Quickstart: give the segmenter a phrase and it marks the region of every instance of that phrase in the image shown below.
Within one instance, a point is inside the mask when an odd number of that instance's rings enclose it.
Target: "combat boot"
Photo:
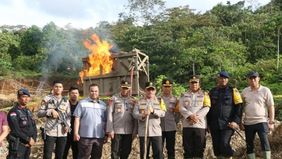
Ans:
[[[264,159],[271,159],[271,151],[264,151],[263,156]]]
[[[255,159],[256,157],[255,158],[255,153],[250,153],[252,154],[247,154],[247,159]]]

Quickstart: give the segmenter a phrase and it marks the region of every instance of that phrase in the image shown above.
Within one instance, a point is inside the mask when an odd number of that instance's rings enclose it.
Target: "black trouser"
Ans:
[[[89,159],[89,158],[91,155],[91,159],[100,159],[102,156],[102,152],[103,148],[104,138],[83,138],[81,137],[78,143],[78,152],[79,150],[78,157],[80,159]]]
[[[184,159],[196,157],[203,158],[203,155],[206,143],[206,129],[198,128],[183,128],[183,139],[184,155]]]
[[[227,128],[222,130],[214,128],[210,128],[210,132],[212,137],[213,149],[215,156],[220,156],[229,157],[233,156],[233,152],[234,153],[231,147],[230,142],[231,138],[234,133],[234,130]]]
[[[152,145],[153,154],[153,158],[156,159],[163,159],[162,144],[162,137],[160,136],[155,136],[153,137],[148,137],[147,140],[147,148],[149,143]],[[144,157],[144,137],[139,137],[140,141],[140,158],[143,159]]]
[[[72,149],[72,153],[73,159],[78,159],[78,142],[73,140],[73,134],[68,134],[67,139],[67,140],[64,152],[63,159],[67,159],[69,150],[70,148]]]
[[[269,131],[268,124],[266,123],[257,123],[259,124],[249,125],[244,125],[245,129],[245,133],[247,145],[247,154],[254,153],[254,141],[256,133],[258,133],[259,139],[260,137],[261,147],[263,151],[270,151],[270,145],[268,140],[268,136],[267,135]]]
[[[115,134],[113,139],[111,141],[111,158],[114,159],[127,159],[131,151],[132,141],[132,134]]]
[[[162,134],[162,140],[163,146],[164,148],[164,143],[166,143],[166,147],[168,155],[168,159],[174,159],[175,157],[175,137],[176,131],[163,131]]]
[[[63,155],[67,139],[67,137],[54,137],[46,135],[46,140],[44,142],[44,154],[43,159],[50,159],[52,158],[52,154],[54,146],[55,144],[55,159],[63,159]]]
[[[26,147],[23,143],[14,143],[16,142],[9,141],[9,152],[7,158],[8,159],[29,159],[30,154],[31,150],[30,147]]]

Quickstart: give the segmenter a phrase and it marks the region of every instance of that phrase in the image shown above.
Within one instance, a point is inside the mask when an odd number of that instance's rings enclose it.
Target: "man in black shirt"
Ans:
[[[67,137],[67,141],[65,149],[63,158],[66,159],[67,159],[68,155],[68,152],[71,146],[72,151],[73,159],[77,159],[78,151],[78,142],[73,140],[74,121],[74,118],[73,113],[78,103],[79,91],[77,87],[72,86],[69,90],[69,100],[71,112],[71,130]]]
[[[239,92],[236,88],[232,87],[228,84],[229,78],[229,74],[225,71],[221,71],[218,75],[217,82],[217,86],[210,90],[209,94],[211,101],[211,107],[207,116],[208,126],[211,134],[213,145],[214,154],[219,158],[232,158],[234,152],[230,144],[231,137],[234,133],[234,129],[238,129],[238,124],[240,123],[241,119],[242,104],[242,100],[241,96]]]
[[[31,150],[31,146],[34,145],[37,137],[37,132],[36,125],[31,112],[27,107],[27,104],[30,100],[30,94],[28,90],[24,88],[18,90],[17,95],[18,102],[15,105],[9,112],[7,118],[9,126],[11,130],[8,137],[9,147],[9,155],[8,153],[7,159],[17,159],[15,158],[24,159],[29,159],[29,157]]]

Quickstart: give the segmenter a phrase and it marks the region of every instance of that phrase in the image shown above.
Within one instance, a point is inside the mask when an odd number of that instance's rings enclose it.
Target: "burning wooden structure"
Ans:
[[[127,80],[131,83],[132,89],[132,95],[136,95],[139,96],[142,89],[144,89],[146,81],[149,81],[149,57],[137,49],[133,49],[132,51],[128,52],[111,53],[112,65],[110,72],[105,73],[102,65],[99,66],[99,74],[92,76],[87,75],[82,78],[84,95],[86,95],[90,92],[88,88],[90,84],[95,83],[99,85],[100,89],[100,96],[110,96],[120,91],[120,84],[122,80]],[[88,71],[91,65],[89,62],[89,57],[83,58],[84,70]]]

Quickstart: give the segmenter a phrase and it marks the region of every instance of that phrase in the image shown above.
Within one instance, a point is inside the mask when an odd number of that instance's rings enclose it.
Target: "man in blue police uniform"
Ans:
[[[242,109],[242,99],[238,90],[228,85],[229,75],[227,71],[221,71],[218,75],[217,82],[217,86],[210,91],[211,107],[207,117],[208,117],[208,126],[212,137],[213,147],[214,153],[217,158],[232,158],[233,152],[230,142],[231,138],[234,133],[234,129],[237,129],[240,122],[240,118]]]
[[[17,96],[18,101],[16,104],[9,112],[7,118],[9,126],[11,130],[11,131],[8,137],[9,147],[9,153],[7,157],[7,159],[29,159],[29,157],[31,150],[31,146],[35,143],[37,136],[37,131],[36,127],[35,122],[33,119],[31,111],[27,108],[27,103],[29,102],[30,98],[30,94],[28,90],[23,88],[19,90],[18,89]]]

